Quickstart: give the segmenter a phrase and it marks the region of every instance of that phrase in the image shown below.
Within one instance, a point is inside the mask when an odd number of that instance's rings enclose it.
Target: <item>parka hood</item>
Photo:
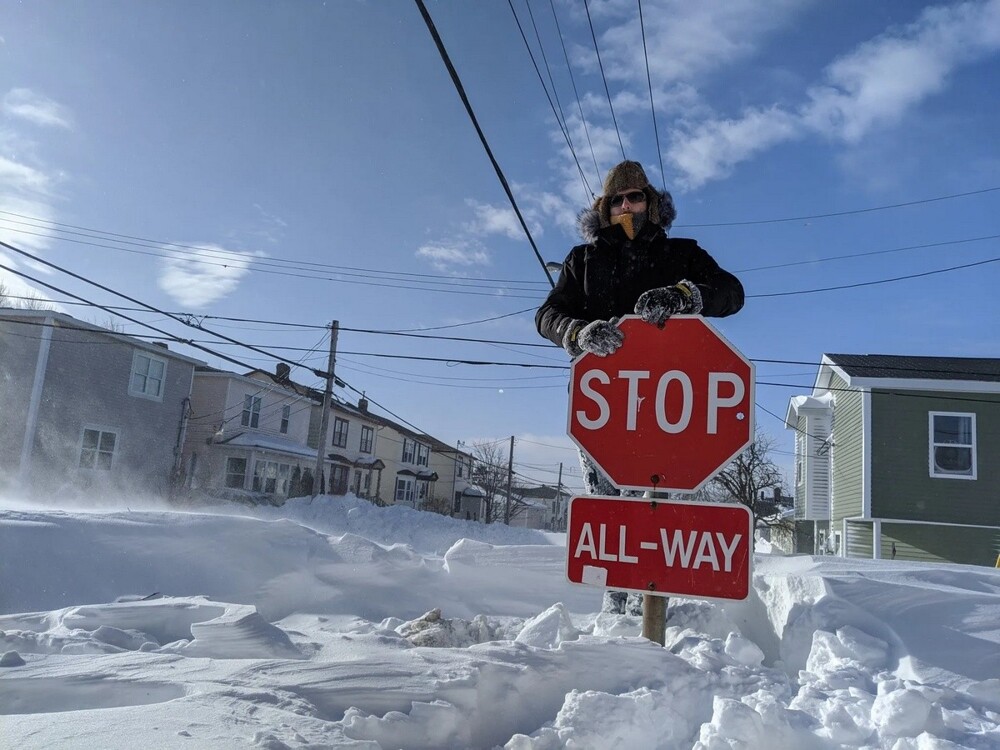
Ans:
[[[577,228],[583,240],[588,243],[595,242],[602,227],[602,215],[597,207],[582,210],[577,217]],[[647,192],[652,194],[657,203],[660,222],[657,223],[667,232],[676,217],[676,210],[673,203],[672,197],[668,191],[657,191],[647,187]],[[599,198],[598,203],[603,199]]]

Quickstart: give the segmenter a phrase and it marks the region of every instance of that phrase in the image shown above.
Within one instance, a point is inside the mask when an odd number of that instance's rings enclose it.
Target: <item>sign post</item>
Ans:
[[[703,486],[754,440],[754,366],[701,316],[681,315],[670,318],[662,330],[630,315],[617,324],[626,336],[621,349],[604,358],[588,353],[577,358],[572,364],[568,424],[569,436],[619,490],[647,490],[647,499],[612,497],[576,497],[571,500],[567,536],[569,580],[576,583],[645,593],[643,636],[664,643],[665,607],[651,607],[651,596],[675,595],[742,600],[749,592],[753,540],[752,515],[744,505],[661,500],[665,493],[694,493]]]

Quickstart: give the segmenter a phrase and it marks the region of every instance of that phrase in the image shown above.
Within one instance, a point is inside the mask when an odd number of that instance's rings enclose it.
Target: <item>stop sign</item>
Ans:
[[[571,438],[620,489],[695,492],[753,441],[754,366],[702,317],[682,315],[671,317],[662,330],[634,316],[624,316],[618,325],[625,335],[623,346],[605,358],[587,352],[572,363],[568,431]]]

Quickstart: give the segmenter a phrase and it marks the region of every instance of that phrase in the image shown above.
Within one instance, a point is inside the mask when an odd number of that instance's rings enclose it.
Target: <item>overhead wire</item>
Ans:
[[[562,106],[557,92],[536,25],[535,32],[545,66],[548,72],[556,102],[553,102],[540,71],[531,48],[513,4],[512,0],[508,0],[508,4],[524,43],[539,80],[560,130],[563,135],[577,168],[585,192],[593,196],[594,194],[581,165],[567,127],[565,123],[565,115],[562,111]],[[534,27],[534,18],[530,6],[530,0],[525,1]]]
[[[443,61],[492,165],[540,265],[550,285],[554,287],[555,283],[550,274],[524,218],[519,208],[504,174],[492,151],[465,92],[464,87],[423,0],[414,0],[433,39]]]
[[[757,225],[830,218],[875,212],[954,199],[1000,191],[1000,185],[971,191],[911,201],[865,208],[817,214],[778,218],[754,220],[682,224],[674,225],[679,228],[698,228]]]
[[[664,190],[666,189],[666,183],[665,172],[663,164],[654,102],[649,63],[641,0],[637,0],[638,6],[640,28],[641,32],[646,74],[648,87],[652,119],[654,131],[657,155],[659,160],[659,165],[662,185]]]
[[[600,54],[597,39],[589,9],[589,0],[584,0],[584,5],[590,29],[602,79],[606,93],[609,107],[619,143],[623,160],[627,158],[625,152],[621,135],[615,114],[608,84]]]
[[[565,40],[562,34],[555,7],[554,0],[549,0],[549,3],[569,74],[577,104],[581,120],[592,157],[595,168],[595,173],[599,181],[602,173],[597,161],[586,118],[583,111],[581,98],[576,84],[565,43]]]

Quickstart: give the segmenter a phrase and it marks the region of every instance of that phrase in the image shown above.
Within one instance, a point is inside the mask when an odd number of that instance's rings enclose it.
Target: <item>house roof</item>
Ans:
[[[288,439],[258,433],[244,432],[216,444],[234,447],[260,449],[290,455],[315,459],[316,451]]]
[[[851,377],[866,378],[950,380],[1000,382],[1000,358],[972,358],[869,354],[826,354],[824,359],[837,366]]]
[[[31,320],[33,325],[44,324],[45,318],[52,318],[57,325],[69,330],[79,330],[100,334],[123,344],[140,348],[162,357],[181,361],[195,365],[197,370],[204,362],[189,356],[170,350],[165,343],[148,342],[130,335],[87,322],[66,314],[50,310],[28,310],[17,308],[0,308],[0,318],[13,322]]]

